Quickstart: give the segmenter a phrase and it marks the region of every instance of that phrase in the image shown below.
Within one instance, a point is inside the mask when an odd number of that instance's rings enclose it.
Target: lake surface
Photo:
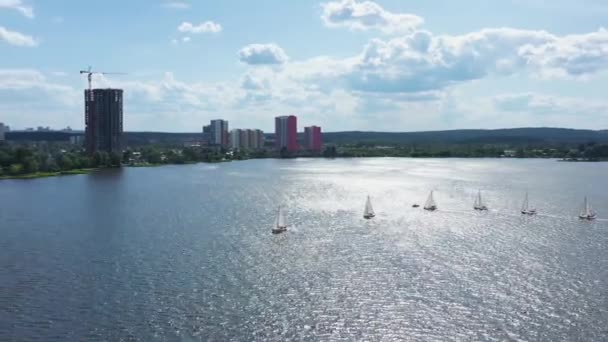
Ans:
[[[305,340],[352,341],[418,340],[423,341],[607,341],[608,333],[608,163],[565,163],[548,160],[376,159],[328,160],[256,160],[220,164],[135,168],[45,179],[0,181],[0,340],[24,341],[194,341]],[[291,228],[279,236],[270,233],[277,205],[283,203]],[[576,217],[587,194],[600,217],[594,222],[580,222]],[[422,204],[432,188],[440,210],[432,213],[410,207],[414,203]],[[540,211],[537,217],[522,217],[519,211],[526,189],[530,194],[530,203]],[[369,193],[378,216],[372,222],[361,219],[365,198]],[[478,188],[491,211],[474,213],[472,207]]]

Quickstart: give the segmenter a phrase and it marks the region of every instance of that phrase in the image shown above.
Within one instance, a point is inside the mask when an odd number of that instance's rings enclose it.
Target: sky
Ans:
[[[608,129],[608,3],[604,0],[459,0],[338,0],[334,1],[236,0],[118,0],[92,1],[70,0],[0,0],[0,121],[16,129],[41,126],[84,128],[84,90],[87,86],[86,78],[78,72],[91,66],[96,71],[125,73],[121,75],[94,75],[93,86],[124,88],[124,126],[127,131],[198,132],[210,119],[222,118],[230,121],[230,128],[257,128],[272,132],[275,116],[297,114],[300,127],[314,124],[322,126],[324,131],[364,130],[369,131],[413,131],[476,128],[553,127]]]

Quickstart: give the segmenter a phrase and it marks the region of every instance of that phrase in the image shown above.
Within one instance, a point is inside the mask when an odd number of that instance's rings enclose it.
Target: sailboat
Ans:
[[[433,211],[437,210],[437,205],[434,199],[433,195],[433,191],[431,191],[424,206],[424,210]]]
[[[529,207],[528,192],[526,192],[524,200],[522,205],[521,214],[526,215],[536,215],[536,209],[532,208]]]
[[[283,210],[281,206],[279,206],[278,209],[277,216],[275,220],[275,225],[272,229],[272,233],[275,234],[279,234],[285,232],[287,229],[287,224],[286,224],[284,215]]]
[[[583,209],[579,215],[580,220],[581,219],[588,220],[594,220],[596,217],[596,213],[592,208],[588,201],[587,197],[585,196]]]
[[[478,190],[478,194],[475,200],[474,205],[474,209],[480,211],[487,211],[488,209],[486,205],[484,204],[483,203],[480,190],[479,192]]]
[[[375,215],[371,202],[370,196],[367,196],[363,217],[366,219],[371,219],[375,217]]]

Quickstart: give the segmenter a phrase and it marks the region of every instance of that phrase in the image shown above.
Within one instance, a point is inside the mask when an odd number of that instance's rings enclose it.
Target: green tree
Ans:
[[[50,156],[48,156],[43,162],[41,165],[43,165],[42,168],[43,171],[50,172],[55,172],[60,171],[60,168],[57,163],[55,159]]]
[[[23,171],[26,173],[35,173],[39,171],[39,165],[37,159],[32,156],[28,157],[26,157],[23,164]]]
[[[21,164],[11,164],[9,168],[9,174],[14,175],[18,175],[22,173],[23,171],[23,165]]]
[[[142,157],[149,163],[154,164],[160,164],[162,161],[162,157],[161,152],[155,149],[152,149],[150,150],[145,151],[145,153],[142,153]]]
[[[33,156],[33,151],[27,147],[21,146],[15,150],[14,155],[14,162],[18,163],[23,164],[26,158]]]
[[[183,149],[182,154],[183,156],[186,161],[199,161],[200,159],[200,153],[195,148],[189,147]]]
[[[67,154],[63,154],[59,157],[59,161],[58,163],[61,169],[65,171],[70,170],[72,170],[74,167],[74,163],[71,157]]]
[[[8,152],[3,150],[0,150],[0,166],[9,166],[11,162],[11,158],[12,159]]]
[[[118,153],[114,153],[114,152],[109,155],[109,162],[111,167],[120,167],[121,165],[121,157]]]
[[[127,150],[123,152],[122,161],[122,163],[127,164],[129,163],[131,158],[132,158],[132,152],[131,150]]]
[[[323,156],[326,158],[335,158],[337,155],[337,151],[335,146],[327,146],[324,150],[323,152]]]
[[[94,167],[106,167],[111,166],[111,163],[110,158],[107,152],[99,151],[97,151],[93,156],[93,163]]]

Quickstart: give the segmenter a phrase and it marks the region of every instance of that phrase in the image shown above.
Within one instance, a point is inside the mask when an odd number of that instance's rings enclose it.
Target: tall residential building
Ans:
[[[5,134],[6,130],[4,129],[6,129],[3,123],[0,123],[0,141],[4,141],[5,139]]]
[[[87,89],[85,92],[85,140],[86,150],[89,155],[99,151],[111,153],[122,153],[123,137],[123,89]]]
[[[292,115],[288,116],[281,116],[275,118],[275,145],[278,150],[285,148],[290,152],[294,152],[298,150],[297,139],[297,117]]]
[[[219,119],[215,120],[211,120],[210,125],[203,127],[203,134],[205,139],[209,145],[221,146],[225,148],[229,147],[229,140],[228,121]]]
[[[236,149],[260,149],[264,147],[264,134],[261,130],[257,129],[233,129],[230,133],[230,144],[231,148]]]
[[[240,147],[240,141],[241,130],[239,129],[233,129],[230,133],[230,147],[233,149],[239,149]]]
[[[304,137],[304,141],[305,147],[308,150],[317,152],[321,151],[322,147],[322,142],[321,127],[317,126],[311,126],[309,127],[305,127]]]

